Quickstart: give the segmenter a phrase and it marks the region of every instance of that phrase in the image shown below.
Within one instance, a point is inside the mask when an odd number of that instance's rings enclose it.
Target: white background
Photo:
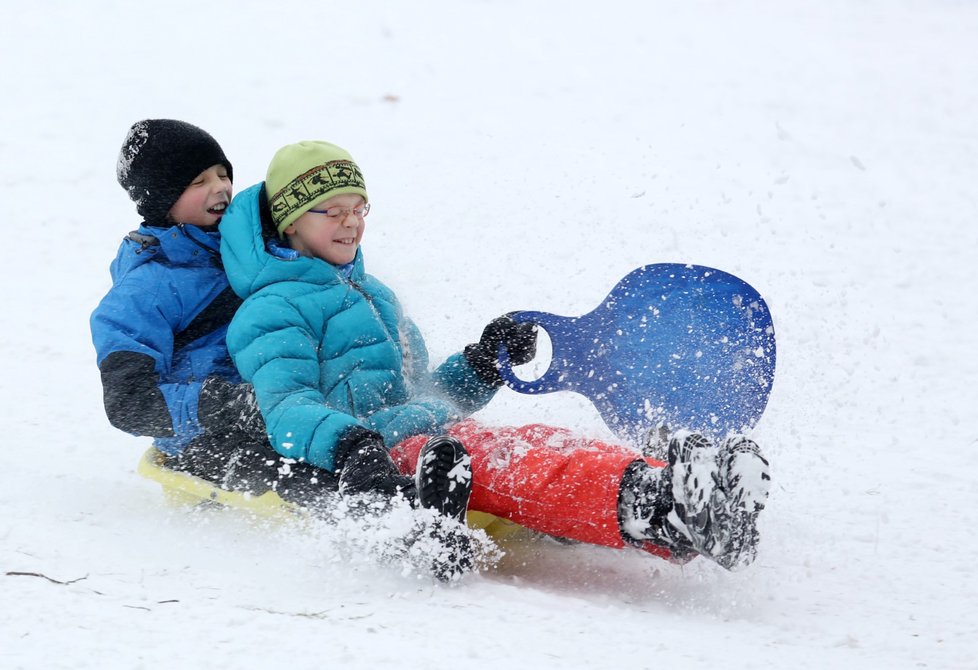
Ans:
[[[0,268],[0,426],[0,666],[5,668],[544,667],[714,668],[973,668],[978,654],[976,555],[978,518],[975,262],[978,258],[978,6],[955,0],[604,1],[476,0],[337,2],[38,2],[8,7],[0,24],[0,219],[6,244]],[[449,588],[351,555],[336,532],[260,528],[236,513],[190,513],[165,507],[158,487],[133,472],[147,441],[119,433],[106,424],[87,318],[109,285],[108,263],[138,217],[114,176],[116,155],[130,123],[147,117],[185,119],[214,133],[233,162],[238,190],[260,180],[275,149],[301,139],[325,139],[350,149],[365,172],[373,206],[364,245],[369,270],[394,287],[426,335],[436,362],[473,340],[491,317],[517,308],[571,315],[587,312],[631,269],[651,262],[691,262],[732,271],[760,289],[772,309],[778,334],[778,374],[769,408],[753,435],[770,455],[775,481],[757,564],[733,575],[701,559],[681,568],[635,552],[538,544],[514,548],[498,568]],[[504,391],[479,418],[502,425],[542,420],[605,436],[601,421],[586,402],[574,396],[533,398]]]

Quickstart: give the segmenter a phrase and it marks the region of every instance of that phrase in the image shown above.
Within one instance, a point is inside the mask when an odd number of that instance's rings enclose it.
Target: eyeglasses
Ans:
[[[366,203],[359,207],[355,208],[332,207],[324,210],[310,209],[306,211],[310,212],[323,214],[332,220],[344,221],[351,213],[358,219],[362,219],[367,216],[370,210],[370,204]]]

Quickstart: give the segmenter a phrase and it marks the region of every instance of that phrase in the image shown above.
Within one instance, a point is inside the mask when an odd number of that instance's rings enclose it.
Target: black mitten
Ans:
[[[484,382],[494,386],[501,386],[503,382],[499,374],[497,364],[497,352],[500,343],[505,344],[512,365],[522,365],[532,360],[536,354],[537,336],[537,326],[532,323],[515,323],[508,314],[495,319],[486,326],[478,343],[467,345],[463,353],[466,360]]]
[[[393,496],[400,490],[406,497],[414,498],[414,479],[400,474],[379,434],[358,425],[346,431],[337,448],[335,461],[340,494],[356,494],[374,491]]]
[[[219,435],[239,432],[258,437],[266,434],[265,424],[257,403],[253,387],[246,383],[233,384],[221,378],[212,376],[205,379],[202,385],[198,402],[198,421],[205,432]]]

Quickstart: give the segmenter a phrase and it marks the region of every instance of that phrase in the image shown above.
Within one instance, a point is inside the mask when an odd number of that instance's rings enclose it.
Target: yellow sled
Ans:
[[[137,467],[137,473],[161,485],[166,501],[176,506],[193,506],[203,504],[214,504],[244,510],[262,519],[294,519],[308,516],[308,511],[299,505],[284,500],[273,490],[259,495],[225,490],[202,478],[168,468],[165,464],[165,455],[154,447],[150,447],[143,455]],[[483,530],[496,541],[506,538],[526,529],[512,521],[477,511],[468,511],[467,522],[470,527]]]

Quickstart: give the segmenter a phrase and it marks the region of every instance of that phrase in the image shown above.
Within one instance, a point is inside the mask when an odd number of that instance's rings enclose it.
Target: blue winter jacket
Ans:
[[[179,453],[201,430],[197,415],[198,397],[203,379],[214,374],[234,383],[241,380],[228,354],[225,339],[227,326],[241,300],[231,291],[220,261],[220,233],[182,224],[169,227],[142,227],[124,240],[110,268],[113,285],[91,316],[90,326],[102,377],[106,412],[113,425],[132,434],[155,436],[155,445],[167,454]]]
[[[280,454],[334,471],[336,446],[346,432],[357,425],[380,433],[388,447],[414,435],[438,433],[463,416],[483,407],[497,390],[480,379],[459,353],[433,371],[428,370],[428,352],[418,328],[404,316],[398,299],[388,287],[364,271],[363,255],[359,250],[348,277],[329,262],[293,254],[287,259],[267,251],[261,222],[265,195],[260,184],[237,194],[220,224],[223,260],[232,287],[244,300],[228,331],[227,345],[243,378],[252,383],[274,447]]]

